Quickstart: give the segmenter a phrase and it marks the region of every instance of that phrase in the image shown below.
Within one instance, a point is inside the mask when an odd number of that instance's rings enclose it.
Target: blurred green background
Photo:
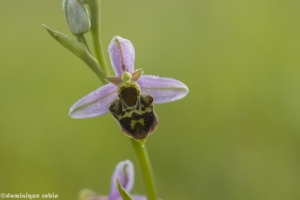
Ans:
[[[290,0],[241,0],[165,1],[108,1],[102,0],[102,26],[103,42],[105,50],[114,34],[132,40],[136,51],[136,68],[143,68],[145,73],[176,78],[187,84],[190,89],[188,96],[182,100],[167,104],[157,105],[156,109],[160,123],[158,130],[146,141],[161,198],[171,200],[194,199],[217,200],[233,200],[300,199],[300,20],[300,1]],[[77,198],[78,191],[83,188],[89,188],[99,193],[108,194],[110,186],[110,178],[116,164],[122,160],[131,159],[137,167],[134,153],[129,140],[122,133],[110,114],[97,118],[81,120],[71,119],[68,115],[69,108],[77,100],[100,86],[100,81],[84,63],[50,37],[41,24],[70,35],[61,6],[61,0],[50,0],[10,1],[0,0],[0,7],[0,92],[0,193],[57,193],[60,199],[72,200]],[[140,176],[137,170],[133,193],[144,194]]]

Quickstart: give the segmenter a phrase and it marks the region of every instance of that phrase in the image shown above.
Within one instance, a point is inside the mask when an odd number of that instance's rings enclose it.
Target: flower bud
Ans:
[[[73,35],[76,35],[83,34],[89,31],[91,25],[87,10],[83,4],[86,1],[82,0],[63,0],[63,4],[62,4],[64,12],[66,17],[67,23]]]

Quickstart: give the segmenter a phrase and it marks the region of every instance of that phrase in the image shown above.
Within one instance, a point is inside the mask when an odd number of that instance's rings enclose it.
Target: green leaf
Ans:
[[[129,193],[122,187],[118,179],[116,179],[116,180],[118,187],[119,192],[123,200],[134,200],[133,197],[131,197]]]
[[[43,25],[52,37],[66,48],[76,55],[78,57],[84,61],[97,75],[101,80],[104,80],[105,78],[104,74],[102,70],[99,65],[98,61],[94,58],[85,45],[77,41],[62,33],[51,29],[47,26],[43,24]]]

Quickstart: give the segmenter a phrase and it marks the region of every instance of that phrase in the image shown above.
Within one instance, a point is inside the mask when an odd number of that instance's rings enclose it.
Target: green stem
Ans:
[[[96,56],[96,58],[105,74],[107,76],[109,75],[109,71],[106,62],[102,47],[103,46],[101,40],[100,23],[101,5],[101,1],[99,0],[89,0],[88,3],[91,16],[91,32],[93,40],[94,48]]]
[[[88,45],[88,44],[84,35],[82,34],[80,34],[76,36],[78,41],[82,43],[86,46],[89,51],[90,51]]]
[[[144,185],[146,189],[147,200],[158,200],[157,190],[156,190],[153,173],[152,170],[149,157],[147,151],[146,146],[142,147],[140,143],[137,141],[133,139],[130,139],[133,147],[136,154],[137,158],[140,168],[142,176],[143,182],[144,180]]]
[[[91,16],[91,30],[96,58],[99,62],[100,66],[104,72],[104,75],[108,76],[109,72],[105,59],[102,47],[100,29],[100,15],[101,1],[99,0],[89,0],[88,3]],[[150,200],[158,200],[158,196],[156,190],[154,182],[154,179],[152,171],[150,162],[146,148],[147,147],[142,147],[141,144],[133,139],[131,139],[132,144],[137,157],[141,172],[144,183],[146,189],[147,199]]]

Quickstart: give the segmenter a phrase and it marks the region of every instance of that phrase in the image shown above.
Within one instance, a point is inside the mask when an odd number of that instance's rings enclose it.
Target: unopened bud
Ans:
[[[91,27],[90,21],[87,10],[83,4],[84,3],[86,3],[86,0],[63,0],[63,10],[64,10],[68,26],[73,34],[74,35],[84,34],[90,30],[90,25]]]

